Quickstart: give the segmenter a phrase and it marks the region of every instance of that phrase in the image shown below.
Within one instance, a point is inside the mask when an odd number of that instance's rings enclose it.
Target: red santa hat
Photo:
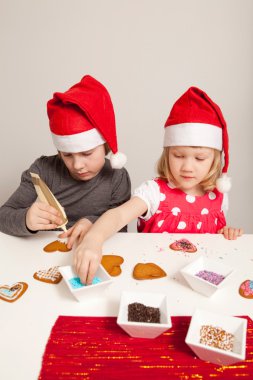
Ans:
[[[126,156],[118,151],[115,118],[113,106],[109,93],[103,85],[91,76],[87,75],[82,78],[80,82],[71,87],[70,89],[63,93],[58,92],[54,93],[53,98],[47,102],[47,110],[50,128],[54,144],[59,151],[74,153],[86,151],[94,148],[106,142],[107,142],[112,152],[110,159],[112,168],[119,168],[123,167],[126,161]]]
[[[227,173],[229,162],[229,143],[227,130],[227,126],[221,111],[217,104],[214,103],[205,92],[195,87],[190,87],[175,103],[165,124],[164,146],[200,146],[214,148],[224,153],[224,163],[221,177],[217,180],[216,185],[217,189],[222,193],[230,191],[231,186],[231,182],[227,175]]]

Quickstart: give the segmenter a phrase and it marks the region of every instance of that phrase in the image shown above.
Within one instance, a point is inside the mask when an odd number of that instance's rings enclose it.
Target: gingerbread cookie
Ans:
[[[144,263],[139,263],[135,265],[133,272],[133,277],[138,280],[151,279],[156,279],[161,278],[167,276],[166,272],[161,268],[157,265],[153,263],[149,263],[143,264]]]
[[[121,274],[121,269],[120,265],[124,262],[124,260],[121,256],[113,255],[103,255],[102,258],[101,264],[109,274],[111,276],[117,276]]]
[[[62,278],[62,276],[60,272],[58,270],[59,267],[57,266],[50,268],[47,270],[40,270],[34,273],[33,277],[37,280],[40,281],[52,284],[56,284],[60,282]]]
[[[239,293],[242,297],[250,299],[253,299],[253,281],[251,280],[246,280],[240,285],[239,289]]]
[[[51,252],[59,251],[62,252],[69,252],[71,249],[68,248],[66,243],[58,240],[57,240],[50,243],[43,248],[44,251],[48,253]]]
[[[197,250],[196,246],[193,245],[189,240],[185,239],[179,239],[181,240],[177,240],[169,246],[172,250],[179,251],[187,252],[192,253],[196,252]]]
[[[8,302],[14,302],[24,294],[28,287],[28,284],[23,282],[18,282],[10,286],[6,285],[4,285],[0,286],[0,299],[1,299]]]

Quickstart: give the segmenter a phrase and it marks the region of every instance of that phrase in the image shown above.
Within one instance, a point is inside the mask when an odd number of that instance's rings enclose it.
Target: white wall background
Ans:
[[[48,127],[46,103],[55,91],[64,91],[77,82],[86,74],[91,74],[103,83],[110,92],[115,108],[120,150],[128,155],[127,167],[132,179],[133,189],[144,180],[153,177],[155,164],[161,152],[164,123],[175,100],[191,85],[201,87],[221,107],[228,124],[230,139],[230,174],[234,183],[230,194],[230,208],[228,219],[230,225],[241,227],[248,233],[253,233],[253,208],[251,195],[253,186],[252,166],[253,116],[252,98],[253,78],[253,0],[21,0],[0,0],[0,64],[1,146],[0,153],[1,171],[0,204],[4,202],[19,184],[20,175],[39,155],[55,153]]]

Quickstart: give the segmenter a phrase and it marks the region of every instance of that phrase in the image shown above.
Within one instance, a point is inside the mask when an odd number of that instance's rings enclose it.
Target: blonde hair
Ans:
[[[202,182],[200,184],[202,187],[204,191],[209,191],[213,190],[216,186],[216,181],[220,175],[221,173],[221,152],[216,149],[214,149],[214,159],[211,167],[209,172]],[[167,181],[175,183],[175,180],[171,172],[169,165],[169,151],[170,147],[164,147],[163,152],[157,164],[157,171],[160,178]]]

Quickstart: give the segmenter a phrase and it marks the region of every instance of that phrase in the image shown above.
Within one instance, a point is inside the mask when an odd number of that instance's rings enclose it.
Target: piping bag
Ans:
[[[68,221],[67,217],[63,208],[45,183],[39,176],[38,174],[34,173],[30,173],[32,178],[32,181],[34,185],[36,192],[40,201],[45,203],[53,207],[60,212],[63,221],[64,221],[62,225],[58,226],[58,228],[60,228],[65,232],[67,231],[66,226],[66,225]]]

